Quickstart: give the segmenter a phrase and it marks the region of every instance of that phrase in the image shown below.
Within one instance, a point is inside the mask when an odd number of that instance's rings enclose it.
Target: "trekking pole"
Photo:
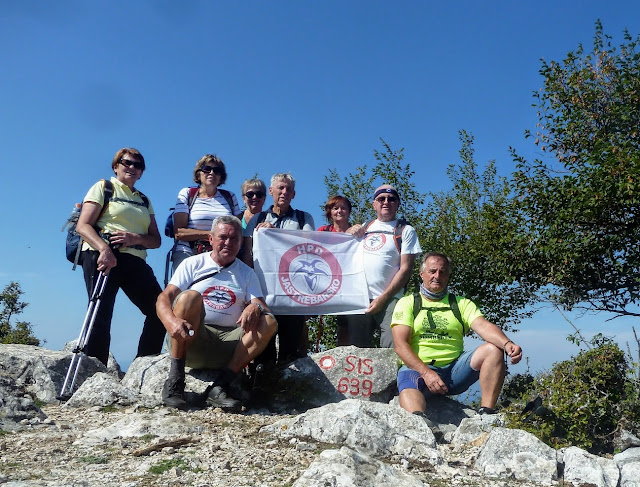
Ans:
[[[72,351],[73,354],[58,400],[66,400],[70,398],[73,392],[73,388],[79,371],[85,347],[92,330],[97,314],[102,296],[108,279],[108,275],[100,272],[96,281],[78,340],[76,345]],[[70,385],[67,387],[70,377],[71,379]]]
[[[167,254],[165,262],[165,270],[164,285],[166,289],[169,281],[173,274],[172,264],[173,258],[173,254],[175,251],[177,244],[178,243],[174,243],[174,244]]]

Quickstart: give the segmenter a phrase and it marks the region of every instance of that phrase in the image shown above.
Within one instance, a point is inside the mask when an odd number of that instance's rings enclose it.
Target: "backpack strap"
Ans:
[[[394,229],[394,242],[399,253],[401,254],[402,244],[402,235],[403,231],[407,224],[407,221],[402,218],[397,220],[396,225]]]
[[[295,210],[295,215],[299,225],[299,228],[302,229],[305,223],[305,215],[304,211],[296,209]],[[266,220],[267,212],[265,211],[261,211],[258,215],[256,226],[261,223],[262,223]]]
[[[460,310],[458,305],[456,296],[452,293],[449,293],[449,308],[455,317],[462,327],[464,335],[470,331],[465,327]],[[414,293],[413,316],[414,322],[421,310],[429,310],[429,307],[422,307],[422,298],[420,293]],[[437,308],[433,310],[441,310],[446,311],[446,308]]]
[[[198,194],[200,188],[198,186],[194,187],[190,187],[188,193],[188,201],[187,201],[189,212],[190,212],[196,201]]]
[[[193,285],[197,283],[212,277],[216,275],[222,271],[223,270],[232,265],[235,261],[235,260],[230,263],[218,269],[213,272],[200,277],[195,280],[190,284],[188,288],[190,289]]]
[[[148,209],[149,207],[149,200],[147,196],[143,193],[139,191],[138,190],[139,195],[143,201],[144,206]]]
[[[195,284],[202,281],[212,277],[218,274],[222,269],[222,268],[213,272],[200,277],[192,282],[188,287],[189,290],[194,284]]]
[[[122,202],[132,204],[138,206],[143,206],[148,209],[150,204],[148,198],[145,194],[140,191],[136,189],[139,195],[142,200],[142,203],[128,199],[120,198],[111,198],[111,201],[118,202]],[[107,182],[111,189],[111,195],[113,192],[113,187],[111,182],[105,180],[105,198],[106,196]]]
[[[402,234],[404,229],[408,223],[404,218],[398,218],[393,233],[393,237],[395,245],[399,253],[401,253],[402,245]],[[376,221],[373,220],[366,222],[363,226],[365,230],[365,235],[369,233],[368,230],[371,225]],[[392,232],[384,231],[376,231],[370,233],[383,233],[388,234]]]
[[[369,227],[373,224],[375,220],[370,220],[364,224],[365,233],[367,233]]]
[[[458,321],[459,321],[463,328],[463,334],[469,333],[468,327],[465,331],[465,326],[462,317],[458,304],[456,296],[452,293],[449,293],[449,304],[452,312]]]
[[[304,226],[305,222],[305,215],[304,211],[296,209],[295,210],[295,214],[299,225],[299,229],[302,230]]]
[[[114,190],[113,187],[113,183],[109,180],[104,180],[104,197],[103,206],[99,215],[96,221],[102,216],[106,209],[109,203],[112,198]]]
[[[233,198],[231,193],[225,189],[217,188],[217,189],[223,197],[227,203],[229,207],[231,214],[233,214],[234,209]]]
[[[266,220],[267,212],[265,211],[261,211],[258,215],[258,217],[256,225],[262,223]]]
[[[99,235],[102,233],[97,225],[97,221],[102,217],[108,205],[112,198],[114,190],[113,187],[113,183],[109,180],[103,179],[104,187],[104,191],[103,204],[99,214],[94,225],[95,232]],[[82,245],[85,240],[80,237],[78,243],[73,264],[72,270],[75,270],[79,262],[80,256],[82,249]],[[75,224],[72,231],[75,233]]]

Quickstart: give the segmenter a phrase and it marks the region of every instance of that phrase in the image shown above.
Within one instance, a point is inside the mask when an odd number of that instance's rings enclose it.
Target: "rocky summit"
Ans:
[[[107,368],[92,358],[83,358],[72,397],[63,403],[57,399],[71,359],[70,347],[60,352],[20,345],[0,345],[0,483],[1,487],[34,486],[248,486],[336,487],[341,486],[536,486],[540,485],[633,487],[640,484],[640,440],[624,432],[623,451],[612,458],[597,457],[575,447],[555,451],[524,431],[507,429],[500,414],[480,416],[462,404],[446,398],[430,401],[427,415],[432,424],[399,408],[395,394],[396,356],[389,350],[342,347],[301,359],[282,369],[265,370],[244,385],[253,391],[253,399],[240,414],[204,407],[203,395],[216,373],[191,370],[187,377],[188,412],[163,407],[159,395],[170,364],[166,355],[136,359],[123,376],[114,360]]]

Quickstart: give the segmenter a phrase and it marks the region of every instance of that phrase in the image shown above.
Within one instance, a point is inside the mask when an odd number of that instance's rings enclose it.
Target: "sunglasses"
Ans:
[[[119,162],[122,166],[129,167],[133,166],[136,169],[140,170],[144,170],[144,164],[141,162],[137,161],[133,161],[125,159],[121,159]]]
[[[398,198],[393,196],[384,196],[382,197],[376,198],[375,202],[376,201],[380,203],[382,203],[386,201],[390,203],[394,203],[398,201]]]
[[[202,166],[199,171],[206,173],[204,174],[208,174],[212,172],[216,175],[221,176],[224,174],[224,170],[220,167]]]
[[[245,196],[249,199],[255,198],[254,197],[259,199],[265,197],[265,193],[261,192],[248,191],[243,195]]]

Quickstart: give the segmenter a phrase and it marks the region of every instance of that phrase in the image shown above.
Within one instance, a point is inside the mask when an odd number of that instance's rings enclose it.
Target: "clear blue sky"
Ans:
[[[496,159],[503,175],[514,169],[507,147],[516,146],[524,155],[533,156],[531,144],[523,138],[523,130],[534,128],[536,122],[531,93],[541,86],[539,58],[559,59],[581,42],[590,47],[596,19],[601,18],[606,32],[619,40],[625,26],[635,35],[640,31],[640,3],[628,1],[535,2],[323,1],[94,1],[52,2],[25,0],[0,3],[1,192],[0,286],[18,280],[30,305],[19,318],[33,323],[35,334],[55,350],[77,336],[85,313],[86,299],[81,272],[73,272],[64,255],[61,227],[73,206],[97,179],[111,176],[110,160],[121,146],[137,147],[147,159],[147,170],[137,186],[151,198],[161,227],[180,189],[190,184],[193,165],[204,153],[216,153],[225,161],[230,176],[225,187],[239,195],[240,182],[258,172],[265,181],[275,172],[291,171],[297,179],[295,206],[311,212],[319,226],[322,221],[319,205],[325,201],[324,175],[334,167],[344,174],[371,160],[381,137],[395,149],[404,147],[406,159],[417,172],[415,183],[422,192],[447,189],[446,166],[458,161],[458,130],[465,129],[475,135],[477,163]],[[577,351],[563,339],[571,329],[557,313],[544,312],[524,323],[515,339],[522,344],[535,372]],[[121,293],[114,314],[112,351],[125,367],[133,358],[143,319]],[[170,241],[166,238],[161,249],[150,251],[148,260],[161,282]],[[631,321],[617,320],[604,326],[627,341]],[[605,316],[577,319],[577,324],[593,331]]]

